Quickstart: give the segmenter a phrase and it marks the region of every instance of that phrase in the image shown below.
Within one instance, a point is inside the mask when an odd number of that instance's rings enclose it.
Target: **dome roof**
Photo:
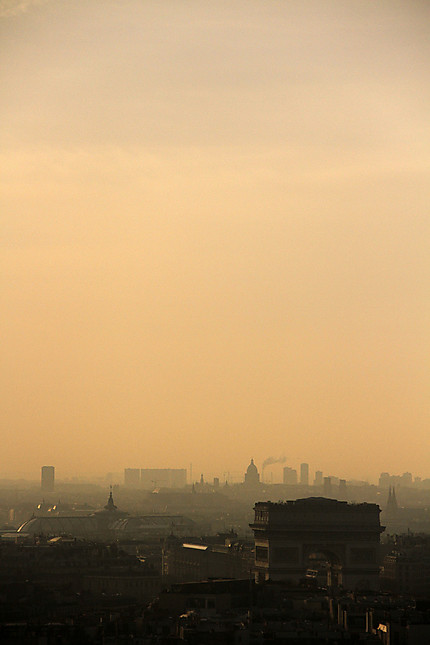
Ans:
[[[108,517],[114,516],[119,518],[120,517],[124,517],[128,515],[128,513],[120,511],[119,512],[117,507],[114,503],[112,492],[110,490],[108,501],[104,508],[97,511],[93,514],[99,517],[103,516]]]
[[[254,463],[254,461],[252,458],[251,461],[247,469],[247,473],[249,474],[254,473],[258,473],[257,468]]]
[[[73,516],[69,517],[55,516],[49,517],[34,517],[27,521],[18,528],[18,533],[29,534],[30,536],[35,535],[55,536],[64,535],[70,535],[78,537],[89,538],[94,537],[98,532],[97,519],[93,516]]]

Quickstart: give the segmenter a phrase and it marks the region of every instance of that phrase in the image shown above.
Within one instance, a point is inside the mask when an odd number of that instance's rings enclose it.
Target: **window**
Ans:
[[[268,547],[260,546],[256,546],[256,560],[261,561],[268,561]]]

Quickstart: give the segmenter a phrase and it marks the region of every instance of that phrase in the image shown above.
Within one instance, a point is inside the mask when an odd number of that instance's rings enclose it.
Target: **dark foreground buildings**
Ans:
[[[176,515],[159,515],[133,516],[117,510],[111,495],[105,509],[79,517],[98,539],[53,536],[55,530],[83,530],[72,515],[50,518],[33,518],[21,532],[4,534],[0,542],[0,642],[8,644],[32,643],[43,644],[128,643],[135,645],[216,645],[286,645],[358,643],[381,645],[424,645],[430,642],[430,587],[427,582],[430,547],[428,539],[410,536],[380,543],[379,507],[374,504],[351,504],[323,498],[309,498],[281,503],[256,502],[252,527],[256,541],[230,530],[213,535],[199,533],[185,537],[176,524],[167,522]],[[131,524],[133,529],[126,540],[118,527]],[[41,528],[47,530],[44,536],[34,532]],[[210,498],[196,493],[189,497]],[[383,591],[377,589],[382,579]]]

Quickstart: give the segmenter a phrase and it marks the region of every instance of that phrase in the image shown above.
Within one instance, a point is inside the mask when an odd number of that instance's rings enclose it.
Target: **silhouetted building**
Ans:
[[[260,481],[260,477],[257,469],[252,458],[250,463],[245,474],[244,483],[249,486],[254,486],[258,485]]]
[[[283,470],[283,483],[287,485],[297,485],[297,471],[294,469],[290,467],[284,467]]]
[[[338,583],[349,589],[363,588],[368,589],[377,589],[379,584],[379,551],[380,533],[384,530],[379,521],[380,508],[375,504],[350,504],[346,502],[322,498],[307,498],[283,503],[259,502],[254,506],[255,520],[250,526],[254,533],[255,543],[255,568],[257,581],[272,580],[289,581],[296,584],[305,577],[311,556],[323,555],[336,575]]]
[[[300,467],[300,484],[303,485],[308,486],[309,484],[309,465],[306,463],[302,463]]]
[[[51,466],[43,466],[41,469],[41,487],[42,491],[47,492],[53,492],[55,487],[55,467]]]

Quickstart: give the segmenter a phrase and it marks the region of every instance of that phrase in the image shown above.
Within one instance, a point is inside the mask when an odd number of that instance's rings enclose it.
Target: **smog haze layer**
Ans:
[[[140,467],[193,467],[193,472],[243,471],[253,456],[259,466],[267,455],[283,453],[294,467],[301,461],[342,476],[375,478],[380,470],[411,471],[429,478],[429,151],[430,57],[428,3],[416,1],[224,1],[4,0],[0,2],[1,54],[2,281],[1,286],[3,476],[37,477],[41,464],[54,464],[59,477]]]

